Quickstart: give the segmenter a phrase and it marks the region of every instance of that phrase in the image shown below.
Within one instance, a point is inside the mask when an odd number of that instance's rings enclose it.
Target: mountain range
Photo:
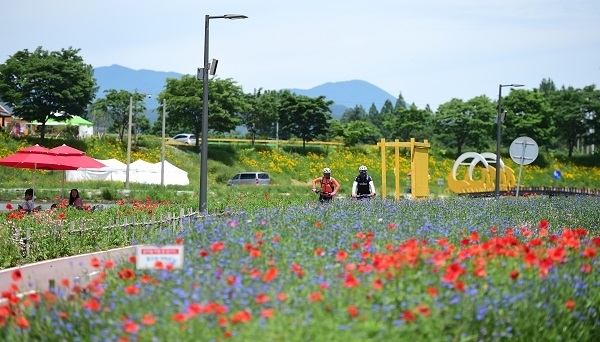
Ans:
[[[99,67],[94,68],[94,76],[99,87],[97,98],[103,97],[105,90],[112,89],[143,93],[153,95],[154,98],[146,98],[146,106],[148,108],[147,117],[153,123],[158,117],[155,108],[159,107],[155,98],[163,90],[167,78],[180,78],[184,74],[149,70],[135,70],[118,65]],[[346,110],[360,105],[367,113],[373,103],[379,111],[387,99],[394,104],[397,98],[378,87],[368,82],[360,80],[350,80],[338,82],[330,82],[307,89],[301,89],[293,88],[288,90],[294,93],[311,97],[324,96],[335,103],[331,107],[333,117],[339,119]]]

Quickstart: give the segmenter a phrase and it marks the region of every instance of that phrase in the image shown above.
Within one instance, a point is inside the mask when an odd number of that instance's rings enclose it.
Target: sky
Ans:
[[[467,100],[483,94],[496,101],[500,84],[523,84],[525,89],[536,89],[543,79],[551,79],[556,85],[579,88],[600,83],[600,0],[374,0],[369,2],[352,0],[213,0],[144,0],[20,0],[3,3],[0,45],[0,64],[19,50],[33,50],[40,46],[45,50],[54,51],[70,47],[79,49],[85,63],[98,67],[116,64],[136,70],[143,69],[195,75],[197,67],[202,67],[204,57],[205,15],[241,14],[248,16],[245,20],[209,19],[209,58],[219,59],[217,77],[234,79],[248,94],[256,89],[275,90],[290,88],[308,89],[329,82],[364,80],[396,97],[401,93],[406,101],[422,108],[429,104],[433,110],[454,98]],[[352,107],[352,98],[347,98],[340,104]],[[508,86],[502,89],[503,97],[511,90]]]

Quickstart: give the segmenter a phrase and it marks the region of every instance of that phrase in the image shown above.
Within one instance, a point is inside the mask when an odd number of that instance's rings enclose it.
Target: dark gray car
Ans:
[[[270,185],[270,178],[268,173],[264,172],[240,172],[228,180],[227,183],[228,186],[237,185]]]

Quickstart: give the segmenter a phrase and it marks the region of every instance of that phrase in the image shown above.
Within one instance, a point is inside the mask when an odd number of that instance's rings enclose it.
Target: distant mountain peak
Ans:
[[[373,103],[379,111],[387,99],[395,104],[396,98],[382,89],[366,81],[360,80],[350,80],[348,81],[328,82],[309,89],[288,89],[292,92],[301,95],[305,95],[310,97],[325,96],[329,100],[334,101],[334,104],[349,108],[353,108],[359,105],[362,106],[365,111],[369,110]]]
[[[148,110],[147,116],[152,123],[157,119],[157,112],[153,109],[157,108],[156,100],[157,96],[164,88],[167,78],[181,78],[183,74],[142,69],[136,70],[116,64],[94,68],[94,76],[99,87],[97,98],[104,97],[104,91],[109,89],[135,91],[153,95],[151,99],[145,99]],[[327,100],[332,100],[335,104],[331,106],[333,117],[339,119],[345,110],[360,105],[367,113],[373,103],[379,111],[387,99],[394,104],[396,100],[395,96],[366,81],[353,79],[355,80],[328,82],[309,89],[287,89],[294,93],[311,97],[325,96]]]

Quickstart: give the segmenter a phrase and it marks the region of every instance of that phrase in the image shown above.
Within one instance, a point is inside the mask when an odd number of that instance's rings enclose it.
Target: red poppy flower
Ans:
[[[13,206],[9,203],[6,204],[6,209],[9,210],[13,210]]]
[[[218,253],[218,252],[223,250],[225,246],[225,244],[221,241],[220,241],[212,244],[210,248],[213,253]]]
[[[474,275],[477,277],[482,277],[482,278],[486,276],[486,271],[485,267],[481,266],[478,266],[474,271]]]
[[[337,252],[336,257],[336,261],[341,262],[345,261],[348,256],[348,253],[342,250],[341,250]]]
[[[549,225],[549,222],[547,220],[543,219],[539,222],[538,228],[539,227],[541,229],[547,229]]]
[[[587,274],[591,273],[592,269],[591,265],[589,264],[585,264],[581,266],[580,271],[584,273],[589,273]]]
[[[318,292],[314,292],[309,295],[309,301],[311,302],[322,301],[323,299],[322,295]]]
[[[95,311],[100,311],[101,307],[99,302],[98,299],[94,298],[91,299],[82,303],[83,308],[90,309],[88,310]]]
[[[262,304],[268,302],[270,300],[269,296],[263,293],[259,293],[255,298],[255,302],[258,304]]]
[[[359,311],[357,307],[353,305],[349,305],[347,309],[348,313],[348,315],[352,318],[358,317]]]
[[[372,288],[375,290],[381,290],[383,287],[383,281],[380,279],[375,279],[372,284]]]
[[[436,288],[434,287],[429,286],[427,289],[427,293],[431,296],[433,297],[437,297],[438,296],[438,292]]]
[[[515,270],[511,271],[509,275],[511,279],[516,280],[519,276],[519,271]]]
[[[35,292],[28,295],[28,298],[34,302],[39,302],[41,299],[41,295],[39,293]]]
[[[291,271],[297,275],[298,277],[302,277],[304,273],[302,268],[301,266],[297,264],[293,264],[291,267]]]
[[[401,315],[401,319],[407,323],[410,323],[414,321],[415,319],[415,315],[409,310],[405,310]]]
[[[129,285],[124,288],[124,292],[129,295],[136,295],[140,293],[139,289],[137,286],[133,285]]]
[[[237,280],[237,277],[233,275],[230,275],[226,277],[226,283],[231,286],[235,284]]]
[[[242,311],[236,313],[231,316],[231,323],[233,324],[250,322],[252,318],[252,316],[250,312],[246,310],[242,310]]]
[[[186,314],[181,313],[177,313],[172,316],[172,320],[175,322],[185,322],[188,318]]]
[[[570,310],[574,310],[576,306],[576,303],[574,301],[570,300],[568,300],[565,305],[566,309]]]
[[[430,310],[427,306],[423,305],[418,305],[415,309],[417,312],[426,317],[428,317],[431,315],[431,311]]]
[[[274,315],[274,309],[272,308],[268,308],[270,309],[265,309],[261,311],[261,317],[268,319],[268,318],[272,318]]]
[[[261,252],[260,249],[256,248],[252,248],[250,251],[249,256],[252,258],[257,258],[261,256]]]
[[[133,280],[135,277],[135,272],[131,269],[127,268],[123,268],[118,274],[118,276],[120,279],[129,280]]]
[[[90,265],[95,268],[97,268],[101,266],[101,262],[98,258],[94,257],[90,260]]]
[[[17,269],[12,272],[11,276],[13,280],[13,281],[18,282],[22,280],[22,274],[20,270],[21,269]]]
[[[16,325],[20,328],[29,328],[29,326],[30,326],[28,321],[25,317],[19,316],[16,321]]]
[[[359,284],[360,286],[360,281],[351,273],[346,273],[344,283],[343,285],[348,288],[353,288],[358,286]]]
[[[597,250],[591,247],[586,247],[582,254],[582,257],[585,258],[595,258],[597,255]]]
[[[150,314],[146,314],[142,317],[141,322],[142,324],[147,325],[153,325],[156,323],[156,319]]]
[[[263,281],[267,283],[268,283],[274,280],[276,277],[278,273],[278,271],[276,267],[270,267],[265,273],[262,278]]]
[[[129,334],[136,333],[139,329],[139,327],[135,322],[131,321],[127,321],[124,326],[124,331],[127,333],[131,333]]]

